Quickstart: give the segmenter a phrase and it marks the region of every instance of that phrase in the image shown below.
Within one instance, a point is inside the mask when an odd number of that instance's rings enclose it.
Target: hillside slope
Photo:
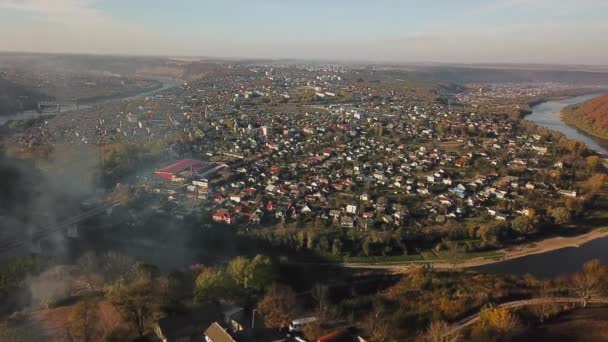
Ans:
[[[578,128],[601,138],[608,139],[608,93],[579,104],[567,107],[562,111],[562,119],[566,122]]]

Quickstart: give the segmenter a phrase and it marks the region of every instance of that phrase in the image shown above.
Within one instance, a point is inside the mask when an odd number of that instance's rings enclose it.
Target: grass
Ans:
[[[365,257],[345,257],[341,259],[342,262],[355,264],[359,263],[372,264],[383,264],[406,263],[418,263],[440,261],[447,260],[440,254],[436,254],[433,250],[429,250],[420,253],[420,254],[397,256],[387,256]],[[478,258],[483,258],[489,260],[499,260],[505,257],[505,252],[493,251],[484,252],[466,253],[462,257],[458,262],[461,262]]]

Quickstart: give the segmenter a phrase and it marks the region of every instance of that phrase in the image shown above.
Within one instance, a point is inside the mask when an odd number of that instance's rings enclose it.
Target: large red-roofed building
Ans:
[[[189,177],[195,172],[203,167],[203,162],[198,160],[192,159],[182,159],[170,165],[166,166],[161,169],[154,172],[155,175],[161,178],[172,181],[185,179],[184,173],[189,173]]]

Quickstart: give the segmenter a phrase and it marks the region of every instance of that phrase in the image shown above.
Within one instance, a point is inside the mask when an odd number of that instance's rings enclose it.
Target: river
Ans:
[[[132,95],[118,95],[106,98],[83,103],[79,103],[78,108],[81,109],[90,109],[93,105],[110,103],[116,101],[145,96],[149,96],[157,93],[177,86],[177,81],[169,79],[161,79],[157,80],[161,83],[160,87],[152,90],[148,90]],[[76,106],[68,107],[69,108],[64,107],[60,113],[39,113],[34,110],[24,112],[12,115],[0,117],[0,125],[1,125],[9,121],[24,120],[28,120],[48,116],[53,116],[58,115],[76,110]]]
[[[530,274],[539,277],[553,277],[561,274],[579,271],[584,262],[593,259],[600,259],[603,263],[608,265],[608,238],[601,238],[587,243],[577,248],[569,247],[541,254],[537,254],[478,267],[474,269],[484,272],[500,274],[513,274],[517,275]],[[532,113],[525,118],[541,126],[561,132],[568,138],[584,142],[590,148],[608,157],[608,141],[593,137],[564,123],[560,119],[560,111],[566,106],[583,102],[599,95],[595,94],[575,97],[562,100],[545,102],[532,108]]]
[[[563,133],[567,138],[577,140],[583,142],[590,148],[601,154],[608,156],[608,140],[597,138],[564,123],[560,120],[560,113],[563,108],[567,106],[583,102],[598,96],[598,94],[587,95],[574,97],[562,100],[545,102],[538,105],[532,108],[532,114],[526,116],[526,119],[532,121],[541,126]]]

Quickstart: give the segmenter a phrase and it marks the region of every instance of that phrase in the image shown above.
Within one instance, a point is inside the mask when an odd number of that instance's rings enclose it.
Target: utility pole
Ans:
[[[255,314],[257,311],[257,309],[253,309],[252,312],[252,330],[254,329],[255,323]]]

